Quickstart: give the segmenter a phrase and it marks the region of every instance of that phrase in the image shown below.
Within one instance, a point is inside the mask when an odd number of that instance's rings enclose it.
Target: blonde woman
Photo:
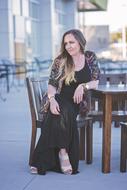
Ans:
[[[79,153],[79,139],[77,127],[76,122],[76,118],[79,113],[86,109],[80,110],[82,104],[85,100],[85,95],[87,94],[87,90],[97,88],[98,84],[99,71],[98,64],[96,57],[94,53],[89,51],[85,51],[86,41],[81,31],[76,29],[72,29],[64,33],[61,44],[61,48],[59,56],[54,60],[52,67],[48,85],[48,95],[50,106],[45,119],[41,135],[38,142],[33,155],[33,160],[31,168],[31,173],[37,173],[43,175],[49,170],[59,172],[70,175],[78,173]]]

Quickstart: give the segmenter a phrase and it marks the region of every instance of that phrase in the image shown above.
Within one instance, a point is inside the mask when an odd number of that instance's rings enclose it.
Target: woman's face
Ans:
[[[78,41],[77,41],[73,35],[74,34],[67,34],[64,38],[64,46],[66,50],[71,56],[74,56],[80,53],[78,52],[81,52],[80,45]]]

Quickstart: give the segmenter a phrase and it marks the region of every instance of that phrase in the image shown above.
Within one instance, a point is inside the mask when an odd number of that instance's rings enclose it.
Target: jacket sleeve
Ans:
[[[48,84],[49,84],[57,88],[58,88],[58,84],[59,84],[58,78],[57,78],[59,74],[59,71],[60,61],[57,59],[53,61],[55,62],[52,64],[51,71],[49,77],[49,79]]]
[[[99,63],[95,54],[96,53],[90,52],[92,51],[89,51],[85,52],[85,54],[86,60],[91,72],[91,80],[99,80],[100,71],[99,67]],[[90,91],[89,91],[85,89],[85,94],[82,102],[80,102],[79,108],[79,112],[80,116],[87,116],[88,113],[90,108],[90,100],[91,94],[90,96]]]
[[[100,72],[100,68],[99,63],[97,57],[94,52],[87,51],[86,56],[89,67],[91,71],[91,80],[99,80]]]

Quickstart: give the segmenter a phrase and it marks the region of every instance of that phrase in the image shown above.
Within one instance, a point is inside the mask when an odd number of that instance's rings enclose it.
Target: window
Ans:
[[[22,0],[22,14],[24,17],[28,17],[29,15],[29,0]]]
[[[12,0],[12,10],[14,15],[21,15],[21,0]]]
[[[39,4],[34,2],[30,2],[30,17],[37,19],[39,19]]]

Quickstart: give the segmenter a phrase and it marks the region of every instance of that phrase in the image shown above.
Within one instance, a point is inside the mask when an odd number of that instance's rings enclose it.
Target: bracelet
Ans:
[[[49,101],[53,98],[55,98],[55,96],[53,95],[49,97]]]
[[[82,85],[84,90],[88,90],[89,88],[88,84],[87,83],[83,83]]]

